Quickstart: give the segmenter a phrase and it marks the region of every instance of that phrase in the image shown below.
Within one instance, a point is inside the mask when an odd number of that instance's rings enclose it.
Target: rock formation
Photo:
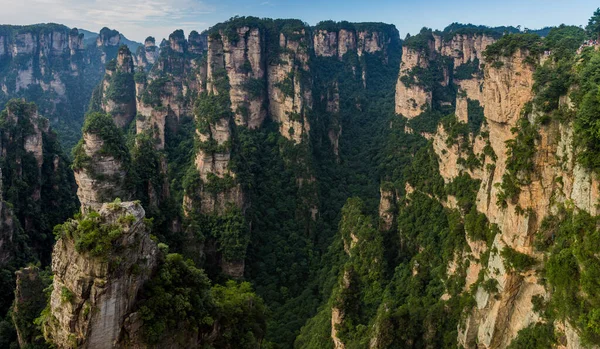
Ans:
[[[130,202],[121,203],[116,202],[102,205],[98,213],[85,216],[79,220],[71,220],[62,225],[62,237],[58,240],[54,249],[52,269],[54,274],[52,295],[50,301],[50,313],[44,325],[44,334],[55,345],[62,348],[114,348],[119,341],[126,317],[133,309],[138,291],[150,277],[157,263],[158,248],[150,238],[149,230],[144,223],[144,210],[138,203]],[[100,245],[104,242],[97,241],[90,245],[84,245],[85,234],[93,234],[80,225],[85,221],[100,233],[110,233],[108,245]]]
[[[236,28],[234,34],[226,33],[222,30],[209,36],[208,44],[207,90],[216,92],[215,81],[219,79],[218,74],[226,73],[230,87],[229,94],[232,109],[236,125],[245,126],[252,129],[259,128],[262,124],[266,116],[266,98],[265,39],[264,32],[257,28],[243,27]]]
[[[134,68],[133,59],[130,50],[125,46],[120,46],[117,57],[113,64],[108,64],[105,77],[102,83],[102,90],[101,107],[104,112],[111,115],[117,127],[122,128],[126,127],[135,118],[136,114],[135,84],[134,79]]]
[[[312,106],[311,82],[308,63],[309,59],[306,31],[302,29],[290,35],[279,33],[279,47],[281,51],[277,64],[270,64],[267,68],[268,76],[269,111],[273,120],[280,124],[280,134],[298,144],[310,131],[310,125],[306,115]]]
[[[137,52],[135,56],[136,62],[136,66],[140,67],[146,71],[149,71],[156,62],[158,58],[159,54],[159,49],[156,45],[155,38],[150,36],[144,40],[144,45],[139,47]]]
[[[83,137],[75,149],[75,159],[73,167],[76,181],[78,186],[77,194],[80,200],[82,212],[86,212],[90,210],[99,210],[103,203],[110,202],[117,198],[128,199],[131,194],[130,188],[126,188],[128,169],[130,160],[128,151],[124,143],[121,132],[116,126],[108,115],[96,113],[88,115],[83,132]]]
[[[18,341],[20,347],[35,346],[43,346],[44,342],[40,332],[33,323],[38,314],[46,307],[47,300],[43,289],[47,286],[41,276],[38,268],[34,267],[27,267],[16,272],[16,283],[15,298],[12,310],[12,318],[17,331]]]
[[[416,50],[406,46],[403,47],[402,62],[400,68],[400,73],[396,88],[396,113],[410,119],[420,115],[426,109],[431,107],[432,99],[431,91],[429,91],[419,83],[418,76],[414,76],[416,69],[428,69],[429,62],[427,57],[428,52]],[[410,81],[409,76],[413,76],[414,81]]]
[[[12,98],[25,98],[38,105],[42,114],[49,119],[52,127],[59,132],[63,144],[69,152],[80,137],[80,130],[92,91],[101,80],[104,74],[104,64],[116,57],[121,34],[106,28],[102,30],[97,39],[97,45],[84,46],[84,32],[56,24],[40,24],[28,26],[0,26],[0,59],[7,72],[0,79],[0,108]]]

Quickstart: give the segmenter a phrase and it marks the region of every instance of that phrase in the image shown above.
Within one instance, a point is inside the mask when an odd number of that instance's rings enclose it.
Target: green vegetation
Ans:
[[[536,265],[537,261],[532,257],[526,254],[519,252],[506,245],[500,253],[503,259],[504,264],[506,269],[510,271],[522,272],[527,270]]]
[[[476,200],[477,193],[480,187],[481,181],[472,179],[468,174],[464,173],[453,179],[453,181],[446,186],[446,193],[449,195],[453,195],[456,197],[458,205],[464,212],[470,212],[472,207],[474,207]]]
[[[76,250],[81,253],[89,253],[91,257],[109,258],[113,250],[119,247],[115,243],[122,235],[124,228],[129,228],[135,220],[134,216],[123,213],[117,221],[108,223],[105,217],[94,211],[92,211],[84,215],[76,215],[74,219],[69,220],[62,224],[57,225],[54,229],[54,233],[58,240],[64,238],[74,240]],[[113,203],[116,210],[123,210],[119,205],[121,200],[117,200]]]
[[[547,254],[544,274],[548,283],[553,289],[553,293],[546,316],[553,319],[569,321],[579,332],[583,340],[589,344],[600,345],[600,329],[597,324],[597,305],[600,300],[598,284],[600,269],[597,256],[600,244],[600,233],[598,229],[599,218],[590,216],[587,212],[563,206],[559,210],[557,214],[547,217],[542,223],[536,239],[536,247]]]
[[[522,117],[519,121],[517,126],[511,130],[516,138],[506,141],[508,159],[505,173],[502,178],[501,189],[498,194],[497,200],[499,205],[506,207],[509,200],[515,200],[520,192],[520,187],[531,183],[533,173],[535,169],[534,156],[536,152],[536,142],[539,137],[537,129],[538,125],[530,123],[526,117]]]
[[[210,289],[210,281],[203,271],[196,268],[191,260],[186,260],[179,254],[169,254],[161,265],[154,278],[149,281],[142,292],[142,300],[139,305],[143,324],[143,334],[148,344],[158,344],[162,338],[169,338],[169,335],[176,335],[175,331],[180,330],[198,332],[201,328],[213,325],[214,320],[211,315],[215,308]]]
[[[591,18],[590,18],[586,27],[586,32],[590,38],[596,39],[600,39],[600,8],[598,8],[594,13]]]
[[[220,330],[217,337],[212,344],[214,348],[224,348],[231,347],[246,349],[251,349],[260,347],[266,332],[266,316],[267,310],[261,298],[257,296],[252,290],[251,284],[247,282],[237,283],[233,281],[228,281],[224,286],[220,285],[216,285],[212,288],[212,292],[215,303],[216,311],[215,322]]]
[[[518,51],[520,51],[527,55],[525,62],[535,65],[539,54],[543,52],[542,40],[538,35],[530,33],[523,34],[511,34],[502,36],[499,40],[487,47],[484,53],[486,63],[498,64],[502,62],[498,60],[502,57],[511,57]]]
[[[484,108],[480,105],[479,101],[475,100],[468,99],[468,123],[470,130],[474,135],[478,134],[480,130],[482,125],[485,121]]]
[[[480,68],[480,63],[479,59],[475,58],[475,59],[468,62],[455,67],[454,78],[459,80],[463,79],[482,78],[483,76],[483,72]]]
[[[598,122],[600,107],[600,99],[598,94],[600,82],[600,53],[587,51],[589,52],[584,52],[578,71],[576,82],[579,88],[572,95],[573,100],[577,108],[574,124],[574,133],[575,143],[580,149],[578,160],[584,166],[598,172],[600,169],[600,146],[598,128]]]
[[[103,113],[95,112],[87,115],[83,128],[83,133],[93,134],[100,138],[103,142],[102,147],[99,152],[100,155],[111,156],[125,164],[127,164],[130,160],[129,152],[125,144],[123,133],[115,124],[109,115]],[[74,169],[89,168],[91,159],[85,154],[83,137],[73,151],[74,160],[73,165]]]
[[[423,27],[418,35],[413,36],[407,35],[403,42],[403,46],[425,54],[429,54],[429,42],[433,41],[433,33],[431,29]]]
[[[155,275],[147,284],[142,291],[139,307],[143,322],[143,335],[148,344],[156,344],[180,341],[179,345],[187,345],[191,337],[179,336],[180,333],[199,333],[204,334],[215,333],[209,341],[213,347],[256,348],[257,343],[261,342],[265,332],[266,310],[261,299],[253,293],[250,284],[245,282],[240,284],[230,280],[224,286],[216,285],[211,288],[210,281],[201,269],[196,268],[191,260],[185,260],[180,254],[168,254]]]
[[[520,32],[518,28],[510,26],[489,27],[481,25],[465,24],[457,23],[455,22],[446,27],[442,32],[436,31],[434,34],[441,35],[444,41],[449,41],[453,38],[458,35],[474,36],[475,35],[483,35],[491,37],[495,39],[499,39],[502,35],[507,34],[518,33]]]
[[[171,80],[167,77],[161,77],[152,80],[148,85],[144,91],[142,95],[142,102],[153,107],[157,108],[162,106],[161,95],[165,93],[164,90],[164,86]]]
[[[12,205],[12,209],[22,226],[27,228],[26,231],[29,241],[25,243],[32,248],[35,256],[43,261],[49,261],[51,249],[54,241],[51,233],[54,225],[62,222],[77,210],[78,204],[74,189],[75,182],[72,174],[69,170],[69,163],[62,151],[56,135],[50,129],[47,133],[42,131],[48,124],[48,120],[37,115],[37,109],[34,103],[27,103],[21,100],[12,100],[7,103],[7,107],[0,115],[0,128],[4,153],[0,158],[0,166],[2,170],[2,176],[4,199]],[[23,146],[27,137],[41,137],[43,152],[39,160]],[[16,247],[23,242],[18,236],[15,240]]]
[[[544,349],[553,347],[558,342],[554,331],[554,327],[552,324],[542,323],[535,323],[519,331],[517,336],[510,344],[507,348],[512,349],[528,348],[529,349]]]

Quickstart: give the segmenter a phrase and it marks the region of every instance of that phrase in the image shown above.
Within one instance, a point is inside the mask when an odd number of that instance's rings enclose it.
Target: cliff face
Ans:
[[[144,222],[144,211],[139,204],[130,202],[104,204],[96,215],[86,215],[79,221],[68,221],[62,225],[62,237],[54,247],[52,269],[54,274],[52,295],[50,301],[50,314],[44,326],[45,336],[58,346],[65,348],[114,348],[120,338],[126,316],[132,311],[139,290],[150,277],[156,265],[158,250],[155,243],[150,239],[149,231]],[[111,231],[110,244],[101,246],[97,240],[96,245],[82,245],[81,239],[91,232],[80,226],[84,221],[105,232]]]
[[[544,219],[555,212],[560,205],[571,203],[581,210],[596,216],[598,207],[590,203],[596,202],[598,184],[589,170],[585,170],[576,161],[576,151],[573,146],[573,125],[568,123],[551,122],[545,125],[535,121],[544,115],[530,106],[533,100],[534,70],[531,54],[524,50],[517,50],[513,55],[496,58],[493,64],[487,64],[479,77],[455,81],[462,92],[456,103],[456,120],[465,124],[469,121],[467,107],[463,102],[476,100],[483,106],[485,121],[480,134],[472,134],[462,141],[453,142],[449,140],[449,130],[440,124],[432,145],[439,159],[439,171],[446,183],[450,183],[463,173],[468,173],[471,178],[481,181],[476,194],[476,207],[498,231],[489,247],[468,239],[469,249],[458,258],[472,259],[466,271],[466,289],[475,282],[478,273],[482,282],[497,285],[493,291],[479,284],[474,292],[476,306],[467,312],[468,317],[460,328],[459,343],[467,348],[505,348],[516,338],[519,331],[541,321],[540,314],[534,311],[534,299],[539,298],[548,301],[552,296],[551,290],[543,285],[540,274],[534,269],[516,270],[508,268],[509,258],[503,251],[512,250],[539,261],[545,257],[533,248],[534,239]],[[534,152],[530,174],[516,174],[521,187],[514,196],[505,197],[506,181],[515,174],[509,169],[511,161],[511,145],[522,141],[515,139],[528,132],[535,132]],[[443,46],[436,38],[437,49],[454,59],[456,63],[465,64],[463,57],[451,54],[456,46],[471,52],[470,59],[482,59],[475,46],[490,44],[485,37],[467,44],[460,38]],[[567,348],[579,348],[582,341],[569,325],[555,323],[556,329],[564,338],[562,344]],[[472,151],[474,156],[483,160],[479,166],[468,168],[463,160],[468,156],[467,151]],[[481,253],[489,253],[489,261],[481,261]],[[564,108],[573,107],[563,101]]]
[[[13,211],[5,201],[1,201],[0,204],[0,265],[4,266],[11,262],[14,258],[15,252],[19,250],[16,246],[16,239],[19,233],[19,223],[15,216]]]
[[[310,125],[306,115],[312,106],[312,95],[310,87],[312,83],[309,72],[308,38],[304,29],[287,35],[283,33],[279,33],[279,59],[277,63],[268,65],[268,79],[269,111],[272,119],[280,124],[280,133],[286,138],[296,143],[300,143],[305,136],[310,132]]]
[[[415,69],[428,69],[429,63],[427,52],[416,50],[405,46],[403,47],[402,62],[400,68],[400,72],[396,88],[396,96],[395,100],[396,110],[396,114],[399,114],[409,119],[413,118],[421,114],[426,108],[431,107],[432,99],[431,91],[429,91],[423,86],[419,84],[418,77],[415,77],[416,81],[412,83],[406,80],[412,73],[413,77]]]
[[[213,82],[218,79],[217,75],[225,72],[230,86],[229,93],[231,107],[236,125],[255,129],[261,126],[266,116],[266,91],[265,87],[266,75],[265,37],[264,32],[257,28],[237,27],[234,33],[226,33],[222,30],[211,35],[208,42],[208,49],[207,90],[217,92]]]
[[[5,205],[3,210],[6,232],[13,231],[17,222],[11,222],[11,210],[25,231],[30,235],[33,247],[46,258],[49,251],[48,241],[40,236],[44,231],[48,232],[48,224],[54,225],[72,214],[76,200],[74,196],[73,178],[68,168],[68,161],[63,154],[47,119],[40,115],[35,105],[21,100],[12,100],[7,103],[6,109],[0,114],[2,122],[0,129],[0,160],[2,160],[3,200],[13,205],[12,210]]]
[[[58,132],[64,147],[70,151],[79,138],[84,113],[88,105],[93,90],[101,80],[104,73],[104,64],[116,57],[120,38],[120,33],[104,28],[97,39],[97,45],[84,46],[84,34],[75,28],[71,29],[64,26],[55,24],[41,24],[29,26],[1,26],[0,45],[0,60],[6,72],[0,79],[0,106],[4,106],[11,98],[24,98],[40,106],[40,112],[48,118],[52,127]]]
[[[136,107],[133,58],[129,49],[125,46],[120,46],[117,56],[116,61],[107,68],[105,77],[102,83],[102,90],[101,107],[104,112],[111,115],[117,127],[122,128],[126,127],[136,117]]]
[[[125,185],[131,179],[127,178],[130,161],[129,155],[120,131],[108,115],[95,113],[88,115],[84,129],[83,137],[75,149],[75,158],[73,167],[75,177],[78,187],[77,192],[81,205],[82,212],[100,209],[103,203],[110,202],[116,198],[129,199],[132,190]]]
[[[385,52],[392,41],[392,39],[388,32],[383,30],[362,28],[358,23],[355,28],[321,29],[317,25],[317,29],[313,35],[313,39],[315,54],[316,56],[331,57],[337,57],[341,60],[346,53],[354,51],[360,58],[365,53]]]

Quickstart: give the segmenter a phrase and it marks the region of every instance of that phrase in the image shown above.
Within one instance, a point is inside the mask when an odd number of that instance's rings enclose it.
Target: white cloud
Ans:
[[[30,24],[46,22],[53,22],[86,29],[96,31],[105,26],[118,30],[130,39],[143,41],[146,36],[152,35],[158,38],[166,37],[176,29],[184,29],[186,33],[194,29],[200,31],[207,28],[206,16],[214,12],[214,8],[199,0],[20,0],[0,0],[0,24]]]

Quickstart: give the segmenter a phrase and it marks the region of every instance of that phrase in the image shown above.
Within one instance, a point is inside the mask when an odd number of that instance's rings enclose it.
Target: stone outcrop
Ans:
[[[2,179],[1,168],[0,171],[0,266],[5,266],[13,260],[15,253],[18,249],[15,245],[19,233],[20,227],[19,223],[12,209],[5,201],[1,200],[3,196],[2,185]]]
[[[106,74],[102,84],[102,95],[101,106],[104,112],[111,115],[117,127],[122,128],[126,127],[136,117],[136,107],[133,58],[129,49],[125,46],[120,46],[114,67],[107,67]]]
[[[218,74],[226,73],[230,87],[229,92],[230,102],[236,125],[255,129],[261,126],[266,116],[266,72],[265,65],[266,61],[265,38],[264,32],[257,28],[243,27],[235,28],[235,35],[227,34],[222,30],[218,33],[210,36],[208,42],[208,64],[207,71],[208,91],[217,92],[213,82],[219,79]]]
[[[86,212],[90,210],[98,210],[106,202],[110,202],[116,198],[129,199],[130,192],[126,187],[127,165],[119,158],[113,154],[105,153],[106,141],[97,134],[93,133],[84,133],[81,154],[85,158],[85,163],[82,167],[74,168],[75,179],[78,186],[77,194],[81,205],[82,212]]]
[[[427,91],[424,87],[419,84],[418,77],[415,77],[416,81],[412,84],[405,81],[416,68],[427,69],[429,64],[427,53],[409,48],[405,46],[403,49],[402,59],[398,81],[396,86],[395,105],[396,114],[399,114],[409,119],[411,119],[421,114],[426,109],[431,107],[432,99],[431,91]]]
[[[312,97],[311,86],[312,82],[309,76],[309,59],[308,40],[304,28],[292,36],[287,36],[283,33],[279,33],[279,45],[280,49],[279,60],[276,64],[271,64],[267,67],[268,78],[269,111],[273,120],[280,124],[280,133],[286,138],[296,143],[300,143],[305,136],[310,132],[310,126],[307,116],[308,110],[312,108]]]
[[[158,248],[150,238],[149,230],[144,223],[145,212],[139,204],[131,202],[104,204],[99,211],[99,218],[90,218],[98,220],[100,225],[110,226],[114,230],[119,230],[119,234],[110,245],[107,257],[95,256],[76,247],[78,221],[67,221],[62,228],[67,231],[54,247],[52,269],[54,274],[50,307],[50,314],[44,325],[44,335],[55,345],[62,348],[112,348],[116,347],[121,335],[126,318],[133,309],[138,291],[150,277],[157,263]]]
[[[379,208],[380,226],[380,230],[387,231],[391,229],[393,225],[395,217],[396,199],[396,193],[388,188],[384,188],[383,185],[380,189],[380,201]]]
[[[139,47],[134,58],[136,62],[136,66],[141,68],[146,71],[149,71],[157,61],[159,54],[159,49],[156,45],[155,38],[153,37],[149,37],[144,40],[144,45]]]
[[[27,267],[16,272],[16,277],[15,302],[14,300],[11,316],[16,327],[19,346],[23,348],[30,346],[43,346],[44,342],[39,331],[33,324],[35,319],[42,311],[45,308],[47,300],[43,289],[47,286],[44,282],[37,267]]]
[[[454,59],[454,68],[459,67],[460,65],[475,61],[476,59],[483,63],[483,53],[488,46],[494,43],[497,39],[485,34],[459,34],[455,35],[447,42],[443,37],[433,34],[435,50],[444,56],[451,57]]]
[[[481,180],[476,202],[477,210],[483,213],[492,224],[496,224],[499,230],[491,246],[468,240],[469,248],[459,258],[468,258],[472,260],[466,272],[467,288],[474,283],[481,271],[485,271],[484,282],[495,281],[498,290],[492,292],[480,286],[475,291],[476,306],[469,312],[466,320],[459,330],[459,344],[467,348],[505,348],[517,335],[520,330],[539,321],[539,315],[533,311],[532,298],[536,295],[549,300],[550,292],[541,285],[535,269],[520,272],[507,270],[500,252],[508,247],[537,259],[542,258],[533,249],[533,238],[544,218],[553,212],[555,205],[569,201],[579,208],[593,214],[597,214],[598,182],[590,173],[576,164],[573,146],[572,125],[554,122],[536,129],[539,135],[536,141],[535,170],[530,184],[522,186],[519,195],[503,203],[498,200],[508,161],[506,142],[514,138],[513,128],[517,127],[520,119],[527,116],[532,123],[539,114],[534,110],[524,114],[526,104],[533,100],[534,68],[529,62],[529,52],[518,51],[510,57],[498,57],[499,64],[486,64],[481,77],[453,81],[459,88],[456,116],[459,122],[468,122],[467,100],[477,100],[484,108],[486,123],[482,129],[488,138],[472,135],[466,141],[475,155],[481,157],[486,145],[498,156],[494,159],[487,157],[481,167],[471,170],[462,166],[459,160],[464,154],[459,142],[449,144],[447,131],[440,125],[433,140],[433,147],[439,158],[439,172],[447,183],[465,171],[473,178]],[[485,37],[469,41],[463,36],[445,44],[436,37],[436,50],[454,59],[456,64],[464,64],[476,59],[481,59],[480,52],[492,40]],[[572,329],[562,328],[568,343],[566,347],[577,347],[580,338]],[[488,263],[483,265],[476,261],[487,250],[491,251]],[[454,54],[458,50],[465,51],[465,56]],[[563,101],[563,105],[570,107],[569,101]],[[449,275],[455,269],[449,265]]]
[[[354,52],[360,57],[366,53],[373,54],[379,52],[384,52],[384,57],[393,38],[388,34],[389,27],[381,24],[373,24],[373,26],[380,26],[380,29],[367,29],[358,24],[353,29],[354,25],[348,23],[344,28],[332,29],[317,29],[313,35],[313,40],[315,55],[325,57],[337,57],[341,60],[347,52]]]

